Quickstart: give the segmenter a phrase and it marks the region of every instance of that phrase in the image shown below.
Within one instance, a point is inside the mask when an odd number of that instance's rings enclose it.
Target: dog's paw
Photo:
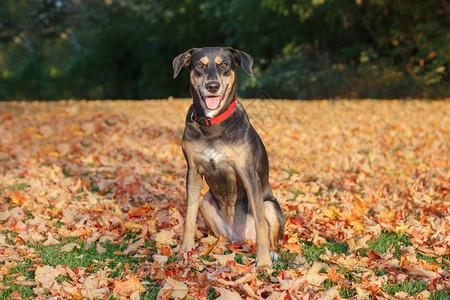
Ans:
[[[270,251],[270,257],[272,261],[273,262],[274,262],[278,261],[279,257],[279,256],[276,252]]]
[[[270,267],[272,264],[271,255],[263,256],[258,255],[256,259],[256,265],[259,269],[260,268]]]
[[[190,251],[194,249],[195,244],[194,243],[190,244],[192,243],[183,243],[180,249],[180,250],[181,253],[185,253]]]

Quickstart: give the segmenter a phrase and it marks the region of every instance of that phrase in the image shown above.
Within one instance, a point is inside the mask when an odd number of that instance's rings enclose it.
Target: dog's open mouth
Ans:
[[[222,95],[212,96],[203,96],[200,91],[200,94],[202,99],[205,103],[207,109],[210,110],[215,110],[219,108],[221,103],[224,98],[226,92],[228,88],[228,84],[224,90],[224,92]],[[201,90],[199,89],[198,89],[199,91]]]
[[[206,106],[209,110],[213,110],[217,109],[220,105],[221,101],[223,97],[223,95],[221,96],[208,96],[204,97],[204,99]]]

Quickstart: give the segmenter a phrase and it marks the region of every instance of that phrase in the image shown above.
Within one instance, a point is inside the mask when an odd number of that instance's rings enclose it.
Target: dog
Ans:
[[[182,140],[182,148],[187,164],[186,194],[187,200],[187,208],[183,242],[180,250],[186,252],[194,249],[194,237],[196,229],[196,221],[199,207],[204,220],[216,236],[223,234],[229,242],[234,241],[238,243],[248,239],[255,240],[257,249],[257,267],[266,267],[272,264],[279,242],[284,236],[285,218],[278,202],[274,196],[269,181],[269,165],[266,150],[259,136],[251,124],[242,104],[236,98],[237,89],[236,68],[240,65],[248,75],[253,76],[252,69],[253,59],[249,54],[229,47],[210,47],[206,48],[193,48],[175,57],[173,61],[174,79],[184,66],[190,71],[190,86],[193,102],[187,114],[185,128]],[[200,202],[203,180],[207,182],[209,190]]]

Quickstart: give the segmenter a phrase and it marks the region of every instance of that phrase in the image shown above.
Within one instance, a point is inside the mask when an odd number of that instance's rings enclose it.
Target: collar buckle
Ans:
[[[202,116],[196,115],[196,121],[202,125],[208,127],[212,125],[213,125],[211,121],[211,118],[207,118]]]

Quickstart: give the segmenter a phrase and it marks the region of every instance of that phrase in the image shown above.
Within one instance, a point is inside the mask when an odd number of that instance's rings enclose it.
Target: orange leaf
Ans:
[[[136,217],[140,217],[145,216],[147,212],[151,209],[151,206],[149,205],[145,205],[130,211],[129,214],[129,215],[131,218]]]
[[[303,245],[301,244],[284,244],[284,247],[289,250],[290,253],[301,253],[301,249]]]
[[[10,192],[10,196],[9,196],[11,200],[11,204],[15,206],[19,206],[23,204],[23,202],[27,199],[21,195],[20,196],[19,190],[15,189],[17,190],[11,191]]]
[[[12,299],[22,299],[22,298],[21,294],[16,291],[14,291],[11,293]]]
[[[138,279],[133,276],[131,276],[128,280],[122,281],[114,280],[114,288],[113,292],[115,296],[121,296],[128,297],[135,292],[138,291],[141,293],[145,292],[145,288],[142,285]]]
[[[228,263],[230,266],[231,270],[233,274],[245,274],[250,272],[252,268],[251,264],[243,265],[241,265],[237,263],[234,261],[229,261]]]
[[[343,274],[337,273],[335,269],[331,268],[328,268],[326,272],[327,272],[327,277],[332,281],[336,282],[340,280],[345,278]]]

